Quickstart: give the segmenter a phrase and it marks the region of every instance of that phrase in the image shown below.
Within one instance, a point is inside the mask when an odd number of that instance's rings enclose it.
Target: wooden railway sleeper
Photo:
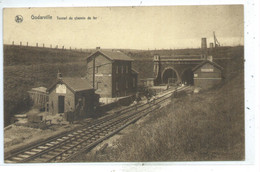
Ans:
[[[34,151],[25,151],[27,152],[23,152],[30,155],[34,155],[38,153]]]
[[[107,129],[106,127],[105,131],[107,132],[109,130],[116,129],[117,126],[123,125],[122,123],[121,125],[122,121],[118,122],[116,123],[118,124],[113,124],[114,123],[113,122],[111,119],[110,121],[112,124],[109,124],[108,127]],[[98,126],[97,130],[98,129],[101,128],[107,124],[106,122],[102,123],[102,121],[100,126],[100,124],[96,124],[96,126]],[[135,115],[146,110],[146,109],[145,107],[143,111],[143,109],[132,115]],[[60,139],[57,141],[63,142],[64,140],[64,139],[68,139],[68,137],[63,137],[63,139]],[[130,119],[128,116],[127,118],[123,118],[123,120],[128,120]],[[111,128],[113,129],[109,128],[110,127],[113,125],[116,125],[115,126]],[[81,131],[81,130],[77,132],[79,133],[83,132]],[[85,131],[87,130],[86,128]],[[92,131],[94,132],[93,129]],[[99,132],[98,134],[100,134]],[[103,134],[102,132],[101,134]],[[41,149],[40,151],[42,151]],[[73,138],[74,140],[74,137]]]
[[[123,120],[116,123],[119,125],[120,124],[123,125],[121,123],[125,121]],[[142,113],[141,117],[143,115]],[[130,119],[132,119],[131,117]],[[112,128],[114,128],[113,126]],[[129,118],[128,117],[128,119],[129,119]],[[134,119],[134,118],[133,117],[133,119]]]

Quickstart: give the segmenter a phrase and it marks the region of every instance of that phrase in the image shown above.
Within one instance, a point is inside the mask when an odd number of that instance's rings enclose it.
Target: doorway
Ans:
[[[63,96],[58,96],[58,113],[64,113],[64,103],[65,97]]]

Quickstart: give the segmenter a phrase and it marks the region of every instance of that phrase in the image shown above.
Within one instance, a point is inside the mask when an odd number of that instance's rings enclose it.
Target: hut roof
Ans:
[[[92,57],[94,55],[99,53],[103,55],[109,59],[113,61],[115,60],[126,61],[132,61],[134,60],[125,54],[119,51],[105,50],[99,50],[95,52],[94,53],[87,57],[88,58]]]
[[[67,77],[63,77],[63,78],[56,81],[52,86],[48,88],[48,91],[50,91],[56,84],[61,83],[65,84],[70,89],[74,92],[77,92],[87,90],[93,89],[92,85],[90,83],[87,79],[83,78]]]
[[[208,60],[205,60],[192,69],[192,71],[195,71],[196,70],[205,64],[208,63],[216,67],[221,70],[223,70],[223,67],[222,67],[216,63],[214,62],[212,62]]]
[[[46,93],[47,88],[43,87],[39,87],[35,88],[32,88],[31,91],[42,92],[42,93]]]

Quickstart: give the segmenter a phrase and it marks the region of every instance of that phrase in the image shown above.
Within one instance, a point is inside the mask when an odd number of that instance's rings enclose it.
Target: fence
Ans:
[[[133,101],[135,96],[134,95],[130,95],[132,96],[128,96],[123,98],[118,99],[117,101],[102,105],[99,107],[99,111],[101,114],[101,112],[103,113],[111,110],[117,107],[122,106],[126,106],[130,105]]]
[[[29,42],[24,42],[20,41],[17,45],[17,43],[14,42],[16,41],[12,41],[11,45],[14,46],[32,47],[44,48],[48,49],[52,49],[67,50],[74,51],[87,52],[90,50],[88,49],[76,48],[76,47],[74,48],[70,46],[68,47],[63,46],[65,45],[59,45],[51,44],[39,43],[37,42],[33,44],[34,43],[29,44]],[[5,45],[9,45],[11,44],[7,44]]]

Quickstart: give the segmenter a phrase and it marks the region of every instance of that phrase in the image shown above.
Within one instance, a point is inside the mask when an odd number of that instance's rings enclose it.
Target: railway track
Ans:
[[[56,162],[61,162],[68,161],[72,158],[76,156],[84,151],[88,151],[104,140],[110,137],[129,125],[142,117],[147,114],[154,111],[159,108],[161,103],[170,98],[174,90],[173,90],[162,94],[162,95],[154,100],[153,103],[147,103],[139,105],[131,106],[117,112],[112,115],[94,121],[90,123],[83,127],[78,128],[71,131],[47,140],[25,149],[17,152],[5,157],[5,163],[33,163]],[[187,89],[187,87],[182,87],[177,90],[183,90]]]

